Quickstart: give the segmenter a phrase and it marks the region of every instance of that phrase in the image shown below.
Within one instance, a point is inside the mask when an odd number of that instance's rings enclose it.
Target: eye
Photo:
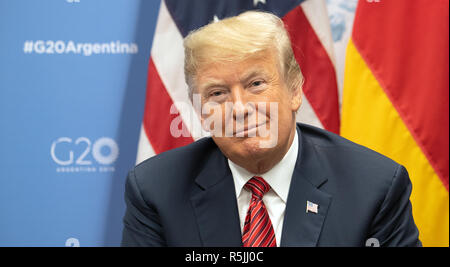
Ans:
[[[258,93],[262,92],[267,89],[267,82],[263,79],[256,79],[252,81],[251,81],[248,86],[247,89],[251,92]]]
[[[254,81],[250,84],[253,86],[257,87],[263,84],[263,81],[261,80],[256,80],[258,81]]]
[[[215,97],[220,96],[224,93],[221,91],[215,91],[213,92],[212,92],[208,95],[211,97]]]
[[[210,101],[218,102],[219,103],[223,102],[227,97],[228,92],[227,90],[217,89],[219,90],[215,89],[217,90],[211,90],[211,91],[207,93],[207,99]]]

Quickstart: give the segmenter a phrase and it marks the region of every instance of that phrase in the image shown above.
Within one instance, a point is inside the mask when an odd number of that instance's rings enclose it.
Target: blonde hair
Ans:
[[[294,56],[288,34],[281,19],[271,13],[256,11],[247,11],[237,16],[228,18],[215,22],[211,23],[191,32],[184,40],[185,56],[184,69],[186,82],[189,87],[189,94],[192,100],[192,95],[195,88],[195,76],[198,68],[212,62],[238,62],[252,57],[259,56],[263,53],[275,50],[279,61],[279,69],[288,87],[293,90],[301,87],[304,79],[299,66]]]

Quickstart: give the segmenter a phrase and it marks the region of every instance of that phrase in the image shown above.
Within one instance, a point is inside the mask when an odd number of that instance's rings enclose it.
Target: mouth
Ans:
[[[238,137],[255,137],[258,129],[261,127],[266,125],[268,123],[265,121],[258,124],[248,126],[248,125],[243,127],[242,129],[239,129],[233,132],[233,136]]]

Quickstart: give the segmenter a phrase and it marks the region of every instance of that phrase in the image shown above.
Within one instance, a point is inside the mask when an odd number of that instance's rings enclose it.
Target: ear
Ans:
[[[295,112],[300,108],[302,101],[302,89],[300,85],[298,88],[293,89],[292,93],[291,102],[291,108],[293,112]]]

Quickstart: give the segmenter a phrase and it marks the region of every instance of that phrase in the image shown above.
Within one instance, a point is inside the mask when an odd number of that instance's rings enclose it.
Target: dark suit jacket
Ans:
[[[364,246],[369,238],[376,238],[381,246],[420,246],[417,228],[413,220],[409,198],[412,188],[406,169],[393,161],[375,152],[329,132],[303,124],[297,124],[299,140],[299,152],[289,191],[281,237],[281,246]],[[126,184],[125,200],[127,205],[124,223],[122,246],[242,246],[240,224],[233,178],[226,159],[211,138],[203,138],[189,145],[160,154],[143,162],[130,171]],[[306,201],[318,204],[318,213],[306,212]]]

